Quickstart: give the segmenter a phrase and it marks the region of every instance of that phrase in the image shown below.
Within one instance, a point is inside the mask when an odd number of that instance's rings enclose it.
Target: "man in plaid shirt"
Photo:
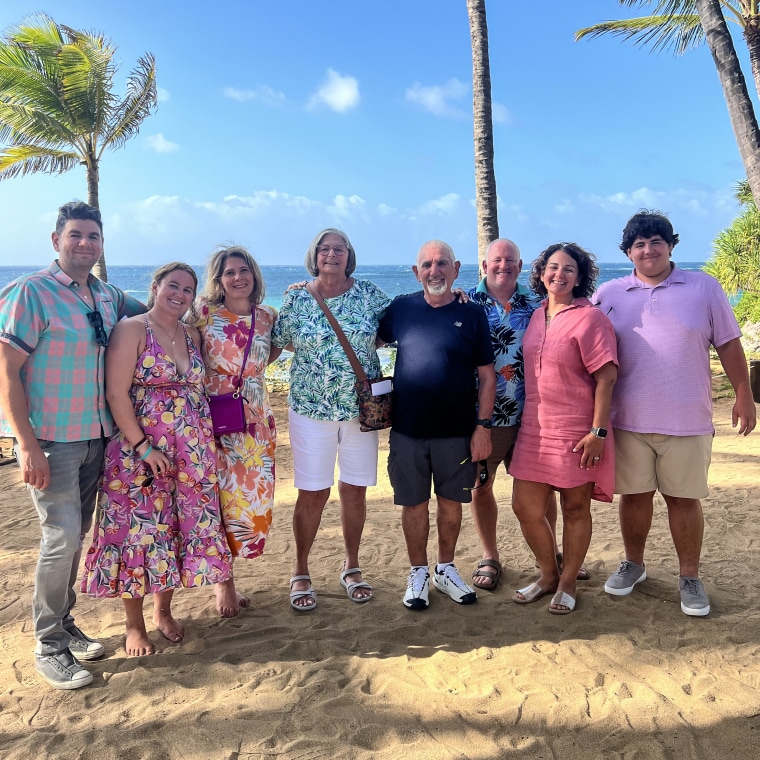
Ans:
[[[104,647],[84,634],[75,624],[71,612],[76,600],[74,587],[78,574],[84,536],[91,526],[103,461],[104,439],[112,433],[113,422],[104,397],[104,356],[109,334],[119,319],[146,311],[145,305],[89,274],[104,249],[100,211],[78,201],[61,206],[51,241],[58,257],[49,268],[10,283],[0,293],[0,435],[14,436],[16,456],[39,516],[42,535],[36,575],[32,610],[36,641],[36,670],[56,689],[74,689],[91,683],[94,676],[77,662],[102,657]]]

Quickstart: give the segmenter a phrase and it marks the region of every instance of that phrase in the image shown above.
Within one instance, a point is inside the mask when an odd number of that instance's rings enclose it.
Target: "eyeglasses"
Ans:
[[[487,460],[479,460],[478,463],[480,470],[478,477],[478,485],[470,488],[465,487],[461,490],[465,490],[473,491],[485,485],[489,479],[489,473],[487,467]],[[470,459],[466,459],[459,463],[464,464],[470,461]]]
[[[341,256],[346,255],[347,251],[347,247],[343,245],[325,245],[327,244],[318,246],[317,253],[321,255],[329,255],[330,251],[334,252],[336,256]]]
[[[108,336],[104,328],[103,320],[101,314],[96,310],[91,312],[87,313],[87,318],[89,322],[93,327],[95,331],[95,339],[98,345],[102,347],[108,347]]]

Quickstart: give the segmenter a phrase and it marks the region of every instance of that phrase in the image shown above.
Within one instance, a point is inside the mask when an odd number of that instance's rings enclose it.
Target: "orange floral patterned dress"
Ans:
[[[264,374],[269,357],[271,331],[277,315],[274,308],[259,304],[256,308],[255,333],[243,376],[242,392],[246,400],[247,430],[217,437],[218,470],[222,516],[229,546],[234,557],[254,558],[262,554],[271,523],[274,497],[276,432]],[[196,324],[203,338],[203,353],[206,366],[206,390],[209,395],[217,395],[234,391],[233,380],[239,373],[251,327],[251,316],[238,316],[222,306],[211,306],[201,299],[198,305],[199,320]]]

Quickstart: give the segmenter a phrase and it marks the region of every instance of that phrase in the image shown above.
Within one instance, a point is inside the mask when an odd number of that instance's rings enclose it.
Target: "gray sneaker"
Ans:
[[[617,596],[624,596],[630,594],[633,590],[635,585],[645,580],[647,576],[644,566],[624,559],[621,563],[616,573],[610,576],[605,584],[604,589],[607,593]]]
[[[68,649],[61,652],[50,655],[35,654],[35,667],[38,673],[52,686],[57,689],[68,690],[76,689],[90,684],[93,680],[93,675],[82,667]]]
[[[69,647],[70,652],[79,660],[86,661],[94,660],[103,656],[104,652],[104,646],[99,642],[92,639],[82,632],[75,624],[66,630],[71,636]]]
[[[683,613],[689,616],[707,616],[710,611],[710,604],[702,582],[699,578],[679,576],[679,585],[681,601],[681,608]]]

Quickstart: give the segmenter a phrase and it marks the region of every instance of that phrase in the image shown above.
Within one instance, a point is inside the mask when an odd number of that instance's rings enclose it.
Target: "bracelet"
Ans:
[[[138,449],[144,444],[148,442],[147,436],[144,435],[138,442],[132,445],[133,450],[137,450]]]
[[[140,455],[140,459],[144,461],[147,459],[150,454],[154,450],[152,446],[149,443],[148,447],[144,453]]]

